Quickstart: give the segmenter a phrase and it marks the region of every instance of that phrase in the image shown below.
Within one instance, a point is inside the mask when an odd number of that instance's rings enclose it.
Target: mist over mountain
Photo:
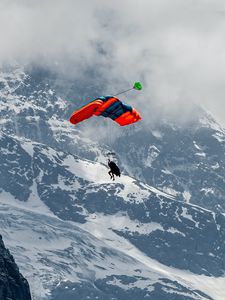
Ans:
[[[81,1],[65,0],[64,2],[48,0],[38,4],[34,1],[13,1],[2,0],[0,4],[0,33],[2,40],[0,52],[0,64],[16,62],[27,65],[34,64],[49,69],[68,78],[82,82],[88,87],[87,70],[92,70],[91,85],[99,84],[102,92],[102,78],[107,82],[106,94],[114,93],[114,87],[123,87],[137,80],[143,81],[144,87],[141,98],[135,98],[142,113],[149,112],[149,104],[154,107],[154,115],[160,116],[161,110],[172,113],[176,112],[176,116],[180,116],[180,110],[191,102],[213,112],[214,116],[224,124],[224,67],[225,63],[224,48],[224,17],[225,5],[222,0],[208,1],[200,0],[196,3],[192,1],[178,0],[167,1],[163,0],[144,0],[140,3],[136,0],[107,2],[103,0]]]

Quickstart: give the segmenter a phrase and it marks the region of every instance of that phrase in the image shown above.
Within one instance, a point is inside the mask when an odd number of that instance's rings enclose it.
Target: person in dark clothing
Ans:
[[[114,162],[109,159],[108,160],[108,165],[110,169],[111,170],[107,173],[109,174],[111,179],[114,180],[115,180],[115,176],[113,175],[119,176],[120,178],[121,173],[119,168]]]

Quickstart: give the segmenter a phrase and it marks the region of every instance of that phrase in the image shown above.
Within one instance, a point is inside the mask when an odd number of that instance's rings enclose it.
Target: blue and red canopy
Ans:
[[[113,96],[103,96],[105,97],[100,97],[92,101],[86,105],[75,111],[73,113],[70,118],[70,122],[73,124],[76,124],[89,118],[93,116],[101,116],[110,118],[121,126],[128,125],[137,122],[142,119],[138,111],[134,108],[121,102],[119,99]]]

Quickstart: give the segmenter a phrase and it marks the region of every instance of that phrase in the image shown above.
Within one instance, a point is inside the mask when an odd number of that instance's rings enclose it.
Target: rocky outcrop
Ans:
[[[19,269],[14,260],[12,255],[10,253],[5,247],[1,235],[0,238],[0,300],[30,300],[31,298],[29,287],[27,280],[20,274]]]

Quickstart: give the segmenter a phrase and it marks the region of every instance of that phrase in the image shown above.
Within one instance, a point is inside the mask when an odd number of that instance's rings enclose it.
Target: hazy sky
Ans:
[[[136,80],[143,80],[145,88],[139,98],[145,112],[149,102],[160,108],[176,109],[181,112],[190,101],[196,102],[211,111],[225,124],[225,0],[210,0],[76,0],[0,0],[0,63],[10,60],[17,60],[27,63],[32,62],[41,63],[50,67],[57,67],[67,69],[69,65],[74,77],[79,77],[87,67],[96,67],[100,73],[104,74],[112,86],[118,86],[118,82],[127,83],[125,87]]]

